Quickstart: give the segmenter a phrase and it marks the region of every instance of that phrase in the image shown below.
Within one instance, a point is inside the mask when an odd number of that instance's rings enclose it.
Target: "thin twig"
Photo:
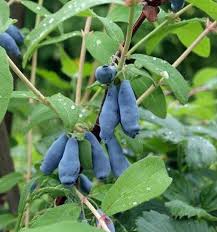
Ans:
[[[88,81],[88,86],[92,85],[94,83],[95,79],[95,69],[97,68],[98,64],[98,63],[96,60],[93,64],[93,70]],[[91,92],[92,91],[88,88],[87,88],[82,98],[81,103],[81,104],[85,104],[88,100],[90,96]]]
[[[29,89],[30,89],[41,103],[50,107],[51,107],[50,103],[49,102],[43,94],[31,83],[28,79],[19,69],[11,59],[7,56],[8,61],[11,68],[14,72],[21,80],[27,87]]]
[[[85,38],[88,33],[89,33],[92,21],[92,17],[87,17],[85,25],[84,32],[82,34],[82,42],[80,55],[79,68],[78,76],[77,80],[76,95],[75,103],[78,105],[80,104],[81,98],[82,81],[83,77],[83,72],[85,59],[86,53],[86,45]]]
[[[143,38],[137,43],[128,51],[127,56],[128,57],[132,54],[143,44],[155,34],[159,31],[172,20],[171,19],[169,16],[167,19],[158,26],[146,36]],[[190,4],[188,5],[181,10],[175,14],[174,13],[173,18],[177,18],[178,17],[185,12],[190,8],[192,7],[192,4]]]
[[[19,3],[21,1],[19,0],[9,0],[8,3],[9,7],[10,6],[15,3]]]
[[[194,40],[194,41],[185,51],[172,65],[175,68],[177,68],[179,64],[183,62],[186,58],[192,51],[201,41],[204,37],[208,35],[210,31],[211,31],[217,26],[217,22],[216,21],[212,23]],[[156,86],[152,85],[137,99],[137,104],[140,105],[145,99],[146,98],[155,91],[155,89],[160,85]],[[164,78],[161,78],[160,82],[162,83],[162,82]]]
[[[85,196],[81,193],[75,188],[75,191],[81,202],[87,206],[96,218],[98,220],[99,224],[103,230],[107,232],[111,232],[108,228],[105,222],[101,216],[98,212]]]
[[[133,32],[133,23],[135,11],[135,1],[133,1],[132,4],[132,6],[130,6],[130,10],[128,24],[127,32],[124,46],[123,51],[122,51],[120,60],[118,65],[118,69],[119,71],[122,70],[123,67],[125,63],[126,59],[126,55],[129,49],[131,43]]]
[[[32,158],[33,140],[33,132],[31,128],[27,134],[27,169],[26,182],[28,183],[30,180],[32,176]],[[37,62],[38,54],[37,50],[36,50],[33,55],[32,59],[31,72],[30,82],[35,86],[36,78]],[[28,205],[25,215],[25,226],[28,227],[30,219],[30,205]],[[40,15],[36,15],[35,25],[35,29],[37,27],[40,22]],[[43,0],[38,0],[38,5],[41,6],[43,5]],[[31,98],[28,103],[33,104],[34,102]],[[28,118],[28,122],[30,119],[31,118]]]

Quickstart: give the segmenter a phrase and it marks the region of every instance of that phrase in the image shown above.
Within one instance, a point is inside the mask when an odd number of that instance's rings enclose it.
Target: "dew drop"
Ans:
[[[98,47],[102,42],[100,41],[102,40],[97,40],[96,43]]]
[[[50,25],[54,20],[54,18],[51,18],[49,21]]]

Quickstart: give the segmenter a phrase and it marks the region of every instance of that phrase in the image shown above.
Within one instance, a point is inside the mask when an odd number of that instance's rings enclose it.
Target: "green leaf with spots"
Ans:
[[[136,54],[131,56],[132,59],[135,59],[135,65],[140,68],[143,67],[150,71],[152,73],[160,77],[164,78],[164,83],[166,83],[173,92],[177,99],[183,104],[187,103],[188,99],[189,90],[190,90],[188,83],[186,82],[184,78],[179,71],[166,61],[159,58],[154,57],[140,54]]]
[[[102,203],[102,208],[106,214],[111,215],[121,212],[125,211],[151,199],[157,197],[163,193],[168,187],[171,184],[172,180],[168,175],[164,162],[158,157],[150,156],[137,162],[132,165],[120,176],[116,182],[107,193]]]
[[[111,62],[111,58],[113,54],[117,51],[119,44],[112,38],[106,34],[102,32],[90,32],[86,37],[86,45],[87,49],[90,53],[96,60],[102,64],[107,64]]]
[[[66,128],[70,130],[68,131],[72,131],[79,118],[79,112],[80,110],[78,108],[71,99],[68,98],[59,93],[48,98],[49,101],[51,105],[55,110],[60,119],[62,120],[65,127]]]
[[[55,13],[51,14],[41,21],[39,25],[33,30],[30,33],[27,37],[26,36],[25,42],[27,49],[26,53],[24,54],[23,61],[23,66],[25,67],[28,60],[38,46],[38,44],[42,41],[55,29],[62,23],[73,16],[74,16],[92,7],[99,5],[108,3],[112,3],[123,4],[123,0],[88,0],[84,1],[76,0],[72,0],[67,3],[59,10]]]

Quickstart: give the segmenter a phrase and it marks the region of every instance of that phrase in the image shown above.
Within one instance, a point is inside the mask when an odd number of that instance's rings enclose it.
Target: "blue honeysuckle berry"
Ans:
[[[111,219],[112,218],[110,218],[106,215],[104,213],[101,209],[97,209],[98,212],[104,221],[110,231],[111,232],[115,232],[116,231],[115,228],[114,224]],[[97,226],[99,224],[98,220],[97,222]]]
[[[176,12],[183,8],[184,4],[185,4],[185,0],[170,0],[171,2],[171,7],[174,12]]]
[[[14,25],[10,25],[6,31],[6,33],[7,33],[15,40],[18,45],[19,45],[23,44],[24,40],[24,37],[18,28]]]
[[[95,135],[90,132],[86,132],[84,138],[89,141],[91,145],[92,155],[93,168],[96,178],[102,180],[108,177],[110,173],[111,169],[109,159],[105,153],[101,145],[95,136]]]
[[[78,144],[77,140],[74,138],[69,138],[66,144],[64,152],[62,158],[59,163],[58,168],[59,177],[60,181],[63,185],[70,186],[74,184],[77,180],[79,175],[80,169],[79,151]]]
[[[109,84],[114,80],[117,70],[116,72],[116,67],[111,65],[102,65],[104,66],[100,66],[96,69],[95,74],[96,80],[102,84]]]
[[[124,133],[134,139],[139,132],[139,128],[140,130],[138,123],[139,118],[138,107],[136,102],[136,98],[132,88],[129,80],[123,80],[121,83],[118,96],[118,100],[120,115],[121,123]]]
[[[84,193],[89,194],[93,186],[93,184],[86,175],[82,174],[80,174],[79,177],[80,188]]]
[[[111,166],[112,172],[113,173],[115,177],[117,177],[121,176],[124,171],[128,168],[130,164],[126,157],[125,156],[122,149],[115,136],[114,134],[112,138],[106,145],[108,152]]]
[[[21,54],[19,49],[15,41],[8,33],[5,32],[0,34],[0,46],[4,48],[9,56],[19,57],[20,55]]]
[[[102,138],[104,142],[108,142],[112,137],[114,132],[115,127],[117,126],[120,120],[119,110],[118,103],[118,90],[117,86],[113,85],[111,85],[108,89],[108,91],[102,108],[99,119],[100,129],[100,134],[101,140]]]
[[[41,165],[40,169],[44,174],[48,175],[52,173],[58,166],[61,159],[63,155],[68,138],[66,134],[61,134],[58,138],[58,139],[54,141],[48,150]]]

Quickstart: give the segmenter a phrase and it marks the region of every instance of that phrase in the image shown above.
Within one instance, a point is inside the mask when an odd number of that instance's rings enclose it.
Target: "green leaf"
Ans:
[[[43,105],[39,104],[41,105],[36,105],[33,110],[29,118],[29,122],[26,129],[30,129],[36,126],[45,121],[57,118],[57,116],[51,109],[44,105]]]
[[[90,143],[86,140],[81,140],[83,141],[79,141],[79,157],[81,164],[82,168],[84,168],[86,170],[91,170],[92,168],[92,154],[91,147]]]
[[[124,6],[120,5],[115,5],[117,6],[112,7],[108,14],[108,18],[112,20],[114,22],[121,22],[128,23],[129,17],[129,6],[128,8],[125,4]],[[140,15],[141,13],[141,7],[143,7],[139,4],[137,4],[137,6],[135,8],[135,12],[134,21],[136,21]]]
[[[45,17],[51,14],[46,8],[32,1],[22,0],[21,3],[23,5],[36,14],[40,16],[45,16]]]
[[[112,184],[100,184],[102,185],[97,185],[92,188],[91,191],[89,195],[89,197],[93,198],[102,202],[104,199],[106,194],[112,186]]]
[[[6,1],[0,1],[0,32],[2,32],[6,30],[7,29],[6,25],[8,24],[10,11],[9,12],[9,7]]]
[[[91,55],[100,63],[103,64],[107,64],[111,62],[111,58],[113,54],[117,51],[119,44],[112,38],[106,34],[102,32],[90,32],[86,37],[86,46]]]
[[[213,163],[217,161],[217,154],[216,149],[212,143],[210,143],[210,141],[203,138],[204,137],[194,136],[196,137],[192,137],[188,138],[184,147],[184,151],[185,153],[186,159],[188,166],[195,169],[196,168],[207,168]]]
[[[35,228],[29,228],[20,230],[20,232],[58,232],[64,230],[64,232],[73,232],[71,231],[80,232],[100,232],[100,231],[102,232],[102,230],[96,228],[89,225],[85,223],[78,223],[71,221],[61,221],[63,222],[53,224],[46,226],[39,227]]]
[[[155,46],[167,36],[171,34],[173,34],[177,35],[179,39],[183,44],[184,46],[189,47],[190,45],[198,36],[203,30],[201,23],[204,24],[204,23],[203,19],[194,18],[192,19],[179,21],[177,22],[173,22],[162,27],[159,32],[160,33],[154,34],[147,40],[145,45],[147,53],[151,54],[153,50],[158,46]],[[210,52],[210,41],[208,37],[206,37],[192,50],[197,54],[201,56],[206,57],[207,57]],[[185,35],[188,34],[188,36]]]
[[[109,3],[116,3],[123,4],[123,0],[87,0],[89,1],[72,0],[65,4],[60,10],[55,13],[50,15],[43,20],[41,22],[26,38],[25,43],[27,47],[27,50],[24,56],[23,61],[24,68],[29,58],[33,53],[37,47],[40,42],[47,37],[48,34],[55,29],[55,28],[66,20],[79,13],[86,10],[86,9],[99,5]]]
[[[152,113],[161,118],[165,118],[167,113],[167,106],[165,96],[161,88],[159,87],[157,87],[154,92],[147,97],[141,104],[142,107],[151,111]],[[140,78],[133,81],[132,82],[132,86],[134,90],[137,97],[138,99],[152,84],[153,86],[154,82],[147,78]]]
[[[185,128],[183,124],[175,118],[171,116],[167,116],[167,118],[163,119],[160,118],[154,115],[150,112],[146,110],[142,109],[140,111],[140,117],[145,120],[149,122],[157,125],[164,128],[169,129],[176,132],[176,133],[180,133],[184,135],[185,133]]]
[[[210,214],[206,212],[207,211],[201,208],[195,207],[194,207],[182,201],[178,200],[175,200],[165,203],[166,207],[168,207],[170,211],[170,213],[174,216],[178,218],[189,217],[187,218],[195,217],[195,216],[199,219],[205,219],[211,221],[217,221],[217,217],[215,217]]]
[[[143,216],[138,218],[136,223],[138,232],[171,232],[214,232],[214,230],[213,229],[209,227],[207,223],[203,221],[198,221],[188,220],[180,221],[171,219],[168,215],[161,214],[155,211],[152,211],[148,212],[143,212]]]
[[[164,77],[164,81],[170,88],[173,92],[177,99],[183,104],[187,103],[188,99],[189,90],[190,90],[188,85],[183,76],[179,73],[180,72],[176,69],[166,61],[159,58],[144,55],[140,54],[136,54],[131,56],[132,59],[136,59],[135,64],[136,66],[141,67],[141,66],[145,68],[154,74],[161,77]]]
[[[48,39],[46,41],[39,44],[39,47],[41,47],[45,46],[59,43],[73,37],[81,37],[81,32],[77,31],[73,31],[75,32],[71,32],[69,33],[63,34],[59,36]]]
[[[203,31],[203,28],[199,22],[192,22],[188,24],[175,30],[174,33],[176,33],[180,41],[187,47],[189,47],[195,40]],[[193,50],[195,53],[203,57],[209,57],[210,53],[211,47],[210,41],[208,37],[205,37]]]
[[[32,92],[28,91],[13,91],[11,95],[11,98],[18,99],[31,99],[29,98],[36,100],[38,100],[34,94]]]
[[[1,229],[6,229],[10,227],[16,222],[16,217],[14,215],[7,213],[3,214],[0,214],[0,229],[3,230]]]
[[[0,194],[5,193],[7,192],[17,184],[23,179],[22,175],[19,173],[13,172],[15,173],[11,173],[0,178]]]
[[[70,221],[77,221],[78,217],[79,219],[80,211],[80,206],[75,203],[71,203],[69,204],[65,204],[54,208],[50,208],[46,210],[43,214],[34,219],[31,223],[31,228],[39,227],[49,225],[51,224],[69,220]]]
[[[51,71],[44,69],[37,68],[37,71],[36,72],[38,76],[43,78],[53,85],[59,88],[64,90],[68,90],[72,88],[71,87],[70,82],[65,81],[59,76],[58,75],[56,72],[52,71]]]
[[[78,108],[71,99],[68,98],[59,93],[48,98],[48,99],[52,106],[56,111],[58,115],[63,122],[64,126],[71,131],[72,131],[79,118],[79,112],[80,110]]]
[[[108,35],[114,40],[118,43],[122,43],[124,40],[124,35],[120,27],[111,20],[111,19],[98,16],[96,16],[103,24]]]
[[[206,84],[213,79],[216,78],[217,74],[217,68],[207,67],[205,68],[204,68],[198,71],[193,78],[193,83],[194,87],[198,87]]]
[[[105,213],[112,215],[116,213],[124,211],[134,207],[144,202],[159,196],[166,190],[173,180],[168,176],[164,163],[159,157],[150,156],[137,162],[132,165],[120,176],[116,182],[111,188],[106,195],[102,203],[102,207]]]
[[[217,7],[217,3],[215,1],[211,0],[186,0],[190,3],[191,3],[200,9],[205,12],[211,17],[216,20],[217,20],[217,10],[216,12]]]
[[[0,123],[4,117],[5,113],[6,113],[9,102],[13,88],[13,79],[9,69],[8,61],[7,60],[7,56],[5,51],[1,46],[0,49],[0,89]]]

